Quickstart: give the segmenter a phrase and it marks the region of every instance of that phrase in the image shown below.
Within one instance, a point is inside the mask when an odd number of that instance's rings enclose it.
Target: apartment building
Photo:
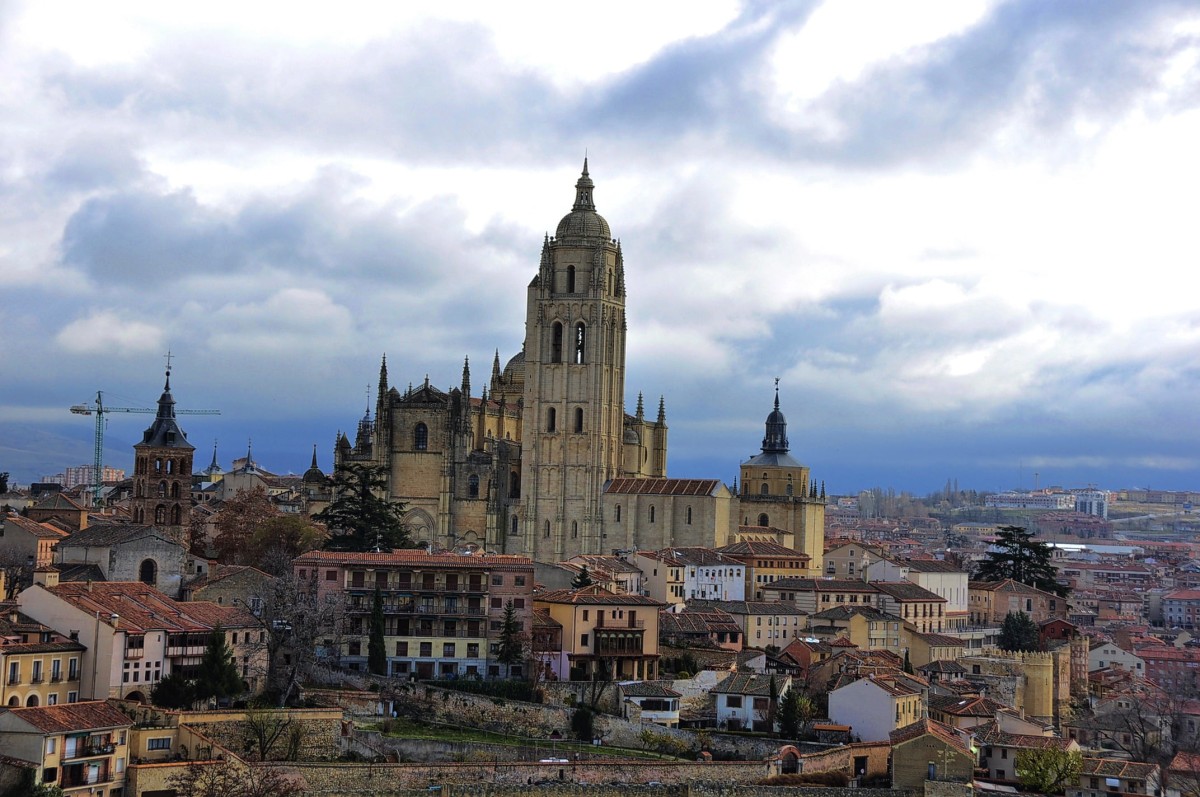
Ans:
[[[77,702],[79,698],[80,662],[85,650],[84,646],[14,611],[0,620],[0,706],[15,707],[31,707]]]
[[[345,606],[346,619],[340,635],[331,635],[323,644],[349,668],[366,670],[370,619],[376,592],[380,595],[384,612],[387,673],[399,677],[516,676],[522,674],[522,664],[506,668],[495,659],[506,606],[510,601],[523,633],[532,631],[534,567],[530,558],[509,555],[432,553],[421,550],[402,550],[387,552],[312,551],[293,560],[294,573],[301,585],[312,584],[321,600],[337,600]]]
[[[696,600],[688,602],[688,608],[702,611],[719,610],[733,616],[742,629],[744,647],[763,648],[769,646],[784,647],[792,641],[806,636],[806,613],[796,608],[794,604],[775,601],[706,601]]]
[[[596,584],[579,589],[546,590],[534,597],[535,606],[561,627],[561,651],[543,656],[553,676],[559,680],[591,680],[595,678],[610,678],[614,680],[653,680],[657,678],[659,653],[659,611],[666,604],[646,596],[616,594]]]
[[[638,551],[633,556],[632,563],[642,571],[645,589],[650,597],[668,604],[682,604],[689,600],[743,600],[745,596],[745,564],[704,547],[673,547],[655,551]]]
[[[146,702],[154,686],[165,676],[176,671],[192,676],[201,662],[212,631],[222,629],[248,691],[257,691],[266,672],[266,630],[261,621],[242,608],[220,606],[212,602],[179,602],[141,582],[82,582],[54,583],[53,578],[25,589],[19,596],[20,605],[29,616],[86,648],[81,658],[80,697],[89,700],[113,697]]]
[[[132,720],[120,710],[101,700],[51,706],[13,708],[0,712],[0,748],[5,756],[33,765],[35,782],[59,786],[66,795],[86,795],[90,797],[115,797],[124,793],[126,766],[129,762],[128,743]]]
[[[745,595],[747,600],[762,600],[764,596],[762,587],[779,579],[807,575],[810,557],[805,553],[771,541],[747,539],[742,540],[717,549],[718,553],[743,564],[745,568]]]

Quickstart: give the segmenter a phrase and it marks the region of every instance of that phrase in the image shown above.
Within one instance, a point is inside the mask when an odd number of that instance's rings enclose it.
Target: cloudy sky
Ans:
[[[256,459],[272,471],[303,471],[315,444],[327,469],[336,432],[354,428],[384,352],[394,381],[456,385],[466,355],[481,386],[497,349],[506,361],[522,343],[525,287],[535,272],[542,238],[568,209],[586,150],[600,208],[624,246],[629,297],[628,402],[666,395],[672,475],[736,477],[738,462],[757,451],[778,376],[793,450],[834,493],[885,485],[925,493],[947,482],[988,490],[1051,484],[1200,489],[1200,308],[1196,186],[1200,184],[1200,14],[1195,2],[984,0],[706,3],[505,4],[485,3],[0,3],[0,466],[21,483],[91,459],[91,424],[66,409],[103,391],[111,406],[151,406],[161,388],[164,352],[174,352],[174,391],[181,407],[221,409],[221,417],[184,419],[202,465],[217,439],[223,465],[253,442]],[[127,468],[146,418],[112,414],[106,461]]]

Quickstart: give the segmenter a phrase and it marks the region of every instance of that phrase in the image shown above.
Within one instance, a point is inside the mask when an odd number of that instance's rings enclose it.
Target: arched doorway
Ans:
[[[152,559],[147,559],[142,561],[139,567],[138,581],[152,586],[156,586],[157,580],[157,563]]]
[[[39,699],[37,694],[30,694],[26,701],[26,707],[37,707],[39,704]]]

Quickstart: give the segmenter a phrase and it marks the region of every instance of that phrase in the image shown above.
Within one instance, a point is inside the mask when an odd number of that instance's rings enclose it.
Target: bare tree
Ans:
[[[322,662],[332,653],[335,660],[341,644],[345,620],[345,607],[340,597],[324,600],[318,595],[316,580],[299,580],[289,574],[275,580],[264,603],[261,621],[267,630],[266,639],[268,669],[266,681],[268,689],[280,706],[288,705],[299,685],[312,679]],[[325,650],[327,640],[333,651]]]

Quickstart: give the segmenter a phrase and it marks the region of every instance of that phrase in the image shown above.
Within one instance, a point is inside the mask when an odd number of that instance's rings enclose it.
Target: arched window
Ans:
[[[769,485],[765,482],[761,485],[760,492],[761,495],[765,496],[769,494]]]
[[[552,327],[551,342],[551,363],[561,363],[563,354],[563,323],[555,321]]]
[[[686,513],[686,525],[692,525],[692,508],[687,506]]]
[[[180,499],[180,486],[178,482],[174,482],[171,486],[170,491],[171,498],[176,499]]]
[[[139,498],[144,497],[144,486],[142,482],[138,481],[135,486],[135,497]]]
[[[761,527],[768,527],[770,526],[768,514],[763,513],[758,516],[758,525]]]
[[[154,523],[160,525],[166,523],[166,508],[162,505],[155,506],[154,517]]]
[[[37,693],[29,695],[26,701],[26,707],[37,707],[39,704],[39,699]]]
[[[167,474],[174,474],[174,460],[168,459],[165,464]]]
[[[572,521],[572,538],[578,538],[578,521]]]
[[[167,485],[166,481],[160,481],[157,490],[157,497],[166,497],[167,493]]]
[[[512,516],[510,523],[510,535],[515,536],[519,533],[518,519],[516,516]]]
[[[786,486],[785,491],[787,496],[793,496],[794,490],[793,484],[789,476],[789,480]]]
[[[556,432],[556,408],[550,407],[547,412],[547,419],[546,432]]]
[[[621,522],[621,513],[622,515],[621,505],[616,505],[615,510],[615,522]]]
[[[520,475],[516,470],[510,473],[509,492],[510,498],[519,498],[521,493],[521,482]]]
[[[177,504],[171,508],[171,525],[181,525],[181,507]]]
[[[649,510],[649,522],[654,524],[655,520],[655,507],[650,505]]]
[[[11,707],[20,707],[20,700],[19,696],[14,695],[10,697],[8,705]]]
[[[478,498],[479,494],[479,476],[472,474],[468,479],[468,493],[470,498]]]
[[[155,459],[155,473],[161,473],[163,465],[161,459]]]
[[[576,289],[576,271],[575,266],[572,265],[567,267],[567,280],[566,291],[569,293],[574,293]]]
[[[152,559],[144,559],[139,566],[139,571],[138,580],[143,583],[153,586],[155,586],[157,581],[157,563]]]
[[[576,365],[584,363],[584,356],[586,336],[586,327],[581,321],[574,326],[575,333],[574,340],[574,356],[573,361]]]
[[[584,412],[582,408],[575,408],[574,427],[574,433],[582,433],[584,430]]]
[[[416,451],[424,451],[428,449],[428,427],[423,423],[419,423],[414,427],[413,438],[413,446]]]
[[[551,530],[550,522],[548,519],[544,521],[544,537],[549,539]]]

